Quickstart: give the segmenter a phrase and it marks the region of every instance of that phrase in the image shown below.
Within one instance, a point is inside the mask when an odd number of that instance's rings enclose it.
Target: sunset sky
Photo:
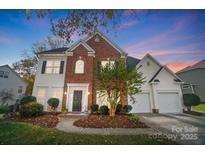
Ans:
[[[138,58],[141,58],[148,53],[158,60],[164,65],[166,65],[175,72],[185,67],[193,64],[205,58],[205,10],[158,10],[147,13],[143,10],[138,10],[139,14],[136,18],[129,18],[132,13],[128,10],[124,10],[121,23],[110,33],[104,33],[112,40],[120,46],[126,52],[131,56]],[[0,10],[0,65],[8,64],[10,65],[14,62],[20,59],[23,49],[31,49],[32,43],[43,40],[48,36],[51,36],[50,25],[49,18],[39,19],[34,18],[28,21],[25,16],[25,10]],[[53,12],[51,16],[55,19],[65,16],[67,12],[66,10],[57,11],[59,10]],[[77,36],[73,37],[74,41],[80,38]]]

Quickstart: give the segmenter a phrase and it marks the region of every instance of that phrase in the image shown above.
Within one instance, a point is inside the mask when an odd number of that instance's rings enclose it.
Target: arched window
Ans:
[[[77,60],[75,64],[75,73],[79,74],[83,74],[84,72],[84,61],[82,60]]]

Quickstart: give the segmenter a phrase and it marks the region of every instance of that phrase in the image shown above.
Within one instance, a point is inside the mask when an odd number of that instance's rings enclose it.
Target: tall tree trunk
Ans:
[[[113,105],[110,109],[110,116],[113,117],[115,116],[115,107]]]

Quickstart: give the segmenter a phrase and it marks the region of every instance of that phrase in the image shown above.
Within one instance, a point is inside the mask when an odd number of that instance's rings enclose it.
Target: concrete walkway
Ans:
[[[81,118],[82,118],[82,116],[74,115],[73,116],[69,115],[70,116],[59,116],[59,122],[56,128],[62,131],[68,132],[71,133],[91,134],[106,135],[135,135],[144,134],[151,135],[155,133],[159,133],[157,132],[159,131],[152,128],[117,128],[85,128],[77,127],[73,125],[73,122]]]

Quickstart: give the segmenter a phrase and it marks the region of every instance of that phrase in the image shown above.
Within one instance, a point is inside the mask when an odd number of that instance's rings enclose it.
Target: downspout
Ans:
[[[194,95],[195,93],[195,92],[192,84],[189,86],[191,86],[191,90]]]
[[[156,108],[156,103],[155,105],[156,101],[155,103],[155,98],[154,94],[155,96],[154,91],[153,83],[150,83],[151,89],[152,103],[153,103],[152,106],[153,104],[152,112],[154,113],[158,113],[158,110]]]

